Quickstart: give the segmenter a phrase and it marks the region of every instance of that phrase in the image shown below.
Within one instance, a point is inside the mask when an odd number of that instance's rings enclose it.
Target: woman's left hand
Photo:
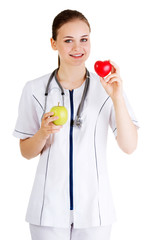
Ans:
[[[110,64],[111,62],[112,67],[111,74],[110,74],[105,78],[100,77],[100,82],[101,80],[102,85],[106,91],[108,95],[113,99],[111,100],[118,98],[122,96],[122,79],[120,77],[120,71],[118,66],[113,62],[109,60]]]

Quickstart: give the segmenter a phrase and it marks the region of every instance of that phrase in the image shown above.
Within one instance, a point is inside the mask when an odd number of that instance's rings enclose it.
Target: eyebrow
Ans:
[[[63,38],[75,38],[72,36],[66,36]],[[80,37],[88,37],[88,35],[83,35]]]

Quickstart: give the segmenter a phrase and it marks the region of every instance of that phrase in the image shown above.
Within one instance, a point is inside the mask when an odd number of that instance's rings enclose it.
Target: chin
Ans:
[[[85,65],[85,63],[88,58],[84,58],[82,59],[77,59],[70,61],[70,64],[73,66],[78,66]]]

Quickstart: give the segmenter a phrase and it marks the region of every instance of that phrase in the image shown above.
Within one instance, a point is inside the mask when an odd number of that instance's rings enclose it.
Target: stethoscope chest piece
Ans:
[[[76,118],[73,123],[73,126],[76,127],[81,128],[82,126],[82,119],[80,117],[76,117]]]

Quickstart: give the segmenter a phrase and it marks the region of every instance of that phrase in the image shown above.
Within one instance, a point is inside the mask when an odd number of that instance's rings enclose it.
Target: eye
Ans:
[[[82,37],[81,42],[87,42],[89,40],[87,38],[83,38]]]
[[[73,41],[70,39],[65,40],[66,43],[71,43]]]

